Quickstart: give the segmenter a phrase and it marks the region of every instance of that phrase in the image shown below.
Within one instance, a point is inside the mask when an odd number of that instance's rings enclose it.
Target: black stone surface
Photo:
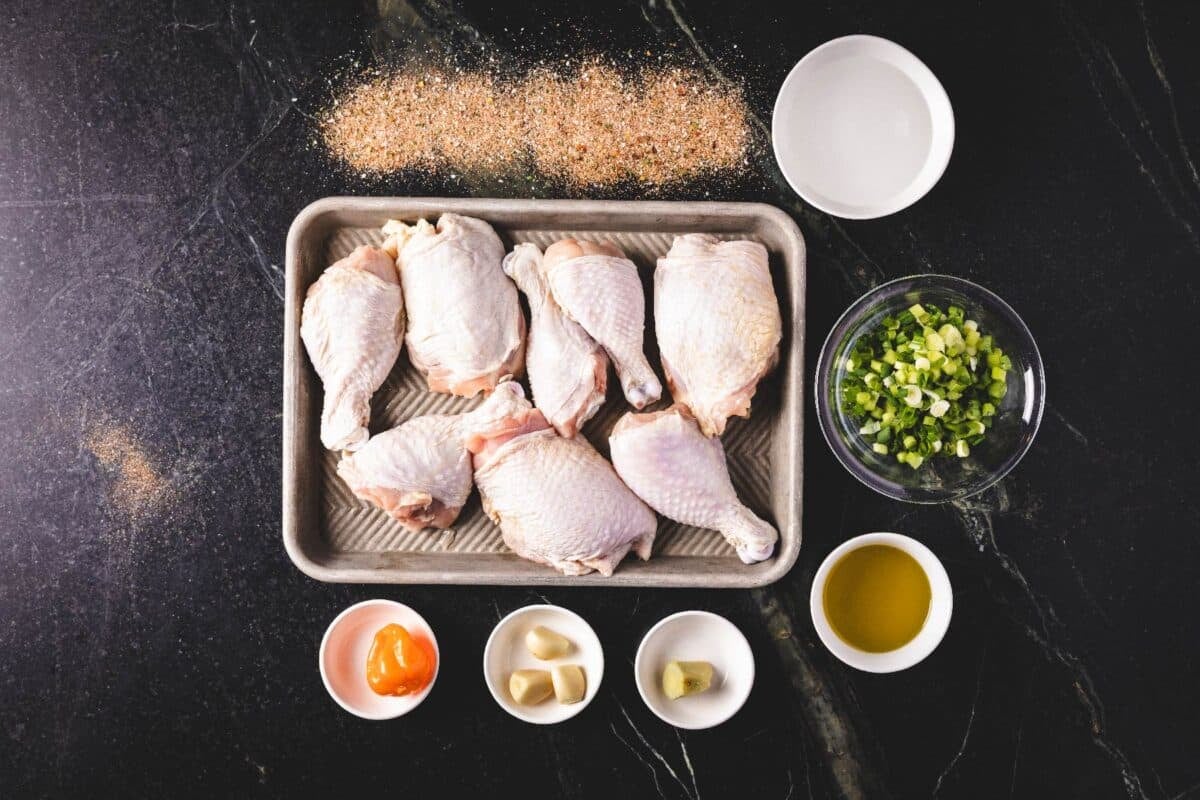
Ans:
[[[1200,248],[1200,52],[1194,3],[721,4],[658,0],[639,5],[572,2],[510,8],[448,2],[71,3],[22,0],[0,9],[0,614],[0,797],[167,797],[348,796],[361,789],[408,797],[1079,797],[1185,798],[1200,795],[1200,630],[1193,597],[1200,574],[1195,338]],[[886,278],[926,270],[967,276],[995,289],[1027,319],[1046,358],[1050,403],[1036,446],[1009,479],[979,498],[942,508],[910,507],[870,494],[835,463],[809,414],[801,562],[781,583],[759,592],[466,589],[318,585],[292,567],[280,543],[281,268],[286,227],[300,207],[326,194],[562,195],[552,184],[486,185],[418,176],[365,180],[336,167],[314,142],[314,117],[345,70],[414,52],[448,54],[467,64],[492,56],[516,66],[591,50],[653,61],[662,53],[744,84],[765,124],[774,92],[793,62],[818,43],[854,31],[881,34],[912,48],[943,80],[958,116],[956,151],[943,181],[917,206],[882,221],[840,223],[801,204],[781,183],[767,156],[733,185],[680,187],[667,197],[767,200],[789,210],[809,240],[809,363],[835,316],[866,288]],[[912,533],[943,557],[957,593],[948,637],[930,659],[903,674],[872,677],[841,666],[816,643],[805,603],[815,565],[842,539],[878,528]],[[478,671],[483,643],[498,615],[543,597],[583,612],[605,641],[610,666],[599,699],[571,723],[542,730],[507,717],[489,698]],[[439,632],[445,665],[435,693],[402,721],[369,724],[346,715],[325,695],[316,670],[316,647],[327,622],[348,603],[381,595],[418,607]],[[745,709],[710,732],[674,732],[639,702],[630,666],[639,636],[666,613],[696,606],[727,615],[746,632],[758,657],[758,682]],[[167,484],[149,508],[128,508],[117,471],[95,454],[95,431],[123,429]]]

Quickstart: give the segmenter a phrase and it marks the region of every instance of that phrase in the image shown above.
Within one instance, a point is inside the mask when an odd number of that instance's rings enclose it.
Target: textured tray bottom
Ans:
[[[325,450],[321,463],[322,525],[330,550],[342,552],[450,552],[462,554],[489,554],[507,551],[498,528],[483,513],[477,493],[473,493],[452,530],[411,532],[378,509],[356,498],[336,473],[337,454]],[[733,419],[722,439],[733,483],[743,501],[769,521],[770,454],[771,434],[778,411],[780,387],[776,379],[767,379],[758,390],[751,419]],[[376,394],[373,402],[371,430],[377,434],[416,416],[439,413],[458,413],[476,406],[481,401],[428,392],[422,376],[402,353],[384,386]],[[736,560],[733,550],[718,533],[661,519],[655,546],[656,555],[683,556],[725,556]],[[616,242],[637,265],[648,290],[656,260],[668,251],[674,234],[613,232],[609,233],[587,232],[586,237]],[[601,411],[584,427],[584,435],[607,457],[607,436],[616,421],[629,409],[616,380],[609,380],[610,394]],[[341,258],[360,244],[377,244],[383,239],[377,228],[341,228],[330,237],[326,246],[327,264]],[[543,249],[558,239],[579,234],[568,231],[497,229],[508,245],[530,241]],[[650,303],[648,299],[646,353],[660,376]]]

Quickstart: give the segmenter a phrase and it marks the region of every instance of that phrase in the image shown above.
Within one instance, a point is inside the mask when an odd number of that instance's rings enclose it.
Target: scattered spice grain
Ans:
[[[102,423],[93,427],[84,438],[84,447],[97,459],[101,466],[115,475],[110,497],[114,505],[129,517],[137,518],[155,511],[172,493],[172,486],[155,468],[152,461],[141,444],[127,427],[113,423]]]
[[[386,173],[409,169],[450,169],[470,173],[505,175],[531,168],[575,186],[608,186],[630,180],[646,185],[664,185],[723,172],[737,173],[746,167],[753,142],[748,105],[739,91],[715,83],[696,72],[680,68],[649,68],[626,71],[594,60],[567,71],[541,69],[518,80],[503,81],[488,73],[441,71],[375,74],[352,86],[324,115],[320,127],[327,148],[355,171]]]

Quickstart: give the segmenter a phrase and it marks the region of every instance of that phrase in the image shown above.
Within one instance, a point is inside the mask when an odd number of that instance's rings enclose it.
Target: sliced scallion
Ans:
[[[873,453],[896,456],[897,461],[916,469],[935,455],[968,458],[972,447],[979,445],[992,426],[1007,390],[1007,378],[1012,369],[1012,359],[996,346],[992,336],[980,333],[977,321],[966,318],[964,309],[950,305],[945,311],[933,304],[915,303],[898,313],[884,318],[877,329],[859,339],[843,360],[845,371],[841,386],[842,409],[859,424],[859,434],[869,441]]]

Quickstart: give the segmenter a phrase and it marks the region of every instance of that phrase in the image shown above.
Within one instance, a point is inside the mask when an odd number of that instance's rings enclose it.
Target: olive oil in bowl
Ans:
[[[915,558],[900,548],[885,544],[868,544],[845,553],[830,569],[822,595],[822,603],[826,618],[836,635],[845,643],[866,653],[883,653],[899,649],[914,639],[924,626],[929,615],[932,594],[929,577]]]

